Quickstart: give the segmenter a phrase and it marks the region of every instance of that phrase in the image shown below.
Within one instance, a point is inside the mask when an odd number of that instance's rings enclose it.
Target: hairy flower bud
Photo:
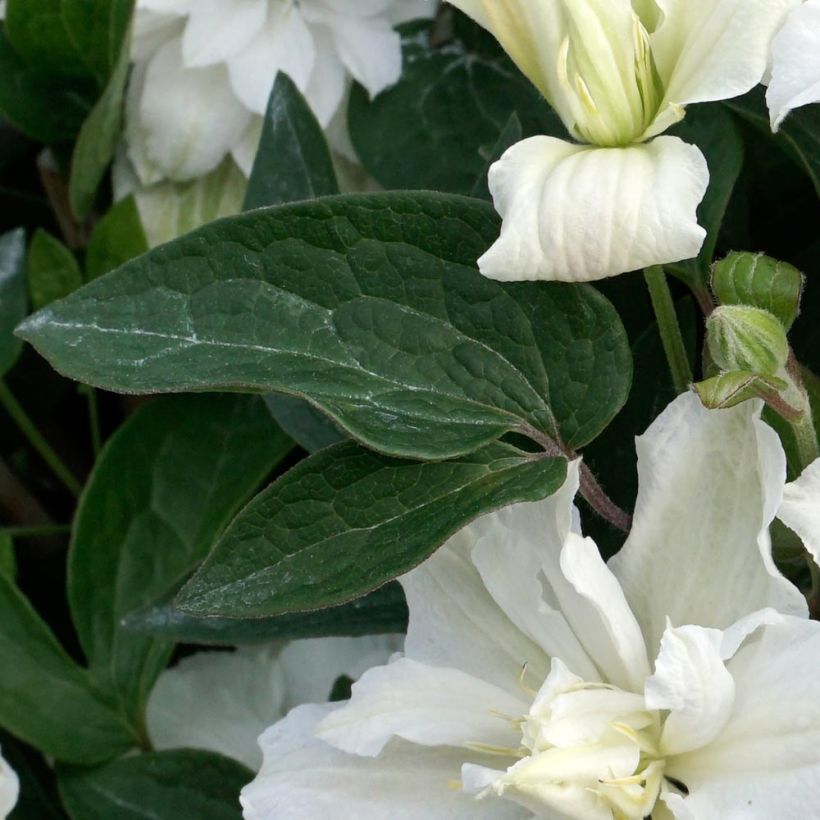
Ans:
[[[784,328],[776,316],[762,309],[737,305],[718,307],[707,321],[707,342],[710,354],[717,365],[724,371],[747,371],[772,377],[779,373],[785,365],[789,354],[789,345]]]

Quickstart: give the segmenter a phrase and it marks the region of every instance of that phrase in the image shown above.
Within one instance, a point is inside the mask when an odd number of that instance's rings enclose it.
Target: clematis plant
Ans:
[[[735,97],[753,88],[765,74],[772,39],[798,0],[766,0],[699,2],[684,0],[450,0],[492,33],[560,116],[575,143],[546,136],[531,137],[512,146],[490,170],[490,189],[503,222],[500,238],[479,261],[482,274],[504,280],[590,281],[653,265],[669,263],[696,256],[706,234],[697,221],[696,210],[708,187],[709,171],[701,150],[663,132],[684,117],[686,105]]]
[[[0,820],[5,820],[13,810],[17,802],[19,791],[19,781],[17,775],[0,754]]]
[[[707,411],[691,392],[676,399],[638,441],[640,487],[633,528],[621,552],[606,565],[592,540],[583,537],[572,501],[578,485],[577,462],[560,492],[544,502],[518,505],[479,519],[403,580],[411,611],[404,657],[364,674],[347,705],[301,706],[261,736],[265,762],[257,779],[242,792],[247,820],[334,818],[514,819],[567,817],[582,820],[638,820],[642,818],[801,818],[811,816],[820,794],[820,686],[813,671],[820,656],[820,624],[807,619],[806,599],[773,565],[769,527],[776,514],[795,522],[797,496],[785,483],[786,459],[776,434],[760,420],[760,403],[751,401],[730,410]],[[820,487],[803,482],[801,502],[820,506]]]

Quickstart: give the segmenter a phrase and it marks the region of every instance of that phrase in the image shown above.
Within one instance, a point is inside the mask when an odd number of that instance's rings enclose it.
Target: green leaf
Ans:
[[[13,332],[17,324],[27,315],[27,299],[25,269],[25,232],[21,229],[0,235],[0,377],[4,376],[15,363],[22,349],[20,342],[14,337]]]
[[[63,23],[77,53],[81,55],[90,72],[94,74],[104,84],[119,70],[122,62],[122,52],[128,50],[124,44],[134,5],[135,0],[62,0],[61,5]]]
[[[708,285],[710,266],[714,256],[722,224],[734,189],[743,166],[744,148],[742,137],[733,116],[719,104],[689,106],[685,119],[670,132],[687,142],[698,146],[706,158],[710,177],[709,186],[697,212],[699,224],[707,230],[707,236],[697,258],[667,266],[669,271],[688,284],[697,292],[705,293]]]
[[[0,748],[3,756],[18,776],[20,783],[19,797],[16,805],[8,816],[10,820],[65,820],[65,815],[61,809],[53,772],[41,755],[4,732],[0,730]]]
[[[254,163],[244,204],[245,210],[335,194],[339,190],[332,161],[323,131],[311,109],[291,79],[281,71],[277,76],[270,96],[259,147]]]
[[[33,309],[39,309],[72,293],[83,285],[83,276],[72,251],[55,237],[41,229],[37,229],[30,244],[26,265],[29,290]]]
[[[484,168],[475,183],[471,192],[472,196],[490,200],[491,196],[488,185],[488,176],[491,166],[513,145],[523,139],[523,128],[517,113],[513,112],[503,129],[485,164]]]
[[[71,139],[80,128],[92,106],[97,93],[95,83],[85,80],[75,80],[59,75],[45,74],[31,67],[21,58],[10,44],[4,29],[0,24],[0,111],[14,126],[32,138],[45,143],[55,143]]]
[[[309,612],[292,613],[268,618],[249,618],[245,619],[196,616],[181,610],[173,603],[173,597],[129,614],[122,622],[127,629],[185,643],[236,645],[266,643],[275,640],[287,640],[334,636],[349,637],[377,634],[392,634],[406,632],[408,612],[403,590],[397,582],[391,582],[368,594],[342,605]]]
[[[79,506],[69,557],[69,600],[76,629],[94,678],[117,699],[124,715],[135,721],[172,648],[169,643],[131,634],[120,627],[120,619],[131,610],[146,605],[179,584],[203,558],[219,533],[264,478],[293,445],[276,427],[259,397],[201,395],[163,398],[140,409],[110,440],[98,461]]]
[[[479,515],[515,502],[540,500],[556,491],[566,478],[566,461],[527,454],[507,444],[497,443],[455,461],[420,463],[388,458],[347,442],[333,446],[302,461],[253,500],[232,523],[210,555],[177,597],[179,608],[195,614],[234,617],[262,617],[337,605],[355,598],[412,569],[461,528]]]
[[[292,439],[308,452],[314,452],[332,444],[338,443],[346,438],[345,434],[326,416],[305,400],[286,395],[273,393],[264,397],[269,410],[276,421],[288,435]]]
[[[385,187],[395,189],[429,189],[469,194],[485,167],[487,158],[514,112],[518,112],[525,135],[540,133],[566,137],[566,130],[535,88],[504,54],[478,51],[458,39],[439,48],[433,45],[424,25],[412,24],[403,28],[403,72],[399,82],[372,100],[359,84],[353,87],[348,112],[350,132],[354,147],[365,168]]]
[[[8,579],[15,580],[17,569],[16,557],[13,538],[7,533],[0,532],[0,574],[4,574]]]
[[[97,191],[121,137],[121,128],[123,117],[123,101],[129,70],[130,49],[127,40],[121,46],[119,59],[99,99],[81,128],[72,156],[69,180],[69,199],[73,215],[81,221],[87,217],[93,206]]]
[[[19,331],[63,372],[88,383],[126,392],[178,391],[222,388],[285,392],[309,399],[365,443],[393,455],[442,459],[477,449],[513,429],[540,438],[559,435],[562,422],[546,400],[553,397],[540,345],[551,332],[532,328],[528,312],[547,325],[558,322],[560,350],[550,351],[550,360],[559,361],[567,348],[590,345],[590,334],[607,335],[626,350],[618,315],[589,287],[544,282],[529,289],[526,310],[503,285],[479,275],[475,260],[497,236],[498,220],[489,203],[432,193],[344,196],[256,211],[216,223],[154,251],[30,318]],[[583,338],[572,338],[574,321],[567,323],[548,306],[566,301],[585,316],[597,313],[604,326],[593,327],[582,320]],[[601,378],[585,359],[583,371],[573,375],[572,395],[599,402],[599,390],[581,388]],[[578,435],[580,408],[564,403],[571,439]],[[602,377],[623,379],[628,386],[628,371]],[[558,298],[562,289],[575,295]]]
[[[775,377],[762,375],[748,371],[730,371],[694,384],[694,388],[707,408],[720,409],[733,407],[751,399],[777,397],[787,386],[786,382]]]
[[[72,661],[34,610],[6,576],[0,573],[0,656],[3,660],[0,682],[0,725],[38,749],[61,760],[81,764],[96,764],[124,752],[136,744],[136,737],[112,706],[94,687],[87,672]]]
[[[130,196],[115,204],[96,225],[92,233],[87,247],[85,260],[87,280],[94,280],[147,251],[149,247],[134,198]]]
[[[191,750],[169,750],[120,759],[97,769],[90,770],[62,767],[58,773],[60,793],[72,820],[241,820],[242,815],[238,798],[241,788],[252,780],[253,774],[238,762],[210,752]]]
[[[723,103],[742,117],[786,153],[810,178],[819,196],[820,194],[820,106],[816,105],[805,106],[790,113],[776,134],[771,133],[768,108],[765,99],[765,88],[759,86],[741,97]]]
[[[715,265],[712,274],[712,288],[721,305],[747,305],[762,309],[776,316],[787,331],[800,313],[800,302],[804,284],[804,275],[792,265],[758,253],[733,252]]]

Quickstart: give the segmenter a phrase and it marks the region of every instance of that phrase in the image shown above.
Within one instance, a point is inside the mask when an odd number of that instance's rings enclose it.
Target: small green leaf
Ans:
[[[403,72],[399,82],[371,100],[363,87],[356,85],[352,90],[348,114],[351,138],[357,154],[365,167],[381,184],[390,189],[427,189],[469,194],[485,168],[487,156],[481,150],[497,143],[513,112],[518,112],[525,134],[547,134],[566,137],[565,128],[535,88],[503,53],[479,51],[459,39],[440,47],[432,46],[426,24],[411,23],[403,27]]]
[[[374,589],[419,564],[455,532],[481,514],[515,502],[540,500],[558,489],[566,476],[566,461],[527,454],[500,442],[454,461],[422,463],[392,459],[364,449],[353,443],[341,443],[318,453],[301,462],[253,500],[232,523],[211,554],[177,598],[178,607],[193,614],[235,617],[262,617],[339,605]]]
[[[787,382],[772,376],[766,377],[759,374],[747,371],[730,371],[697,383],[693,385],[705,407],[712,409],[720,409],[733,407],[750,399],[775,397],[787,387]]]
[[[97,191],[121,137],[121,128],[123,116],[123,101],[129,69],[129,49],[127,40],[121,46],[119,59],[100,97],[81,128],[72,156],[69,180],[69,200],[74,216],[81,221],[87,217],[93,206]]]
[[[87,672],[72,661],[34,610],[6,576],[0,572],[0,656],[3,660],[0,682],[0,725],[45,753],[68,762],[92,765],[122,753],[137,744],[136,737],[111,704],[95,689]]]
[[[513,112],[500,134],[488,158],[484,168],[475,183],[471,192],[472,196],[485,199],[491,199],[488,183],[488,176],[491,166],[513,145],[523,139],[523,128],[517,113]]]
[[[252,779],[253,773],[237,762],[210,752],[191,750],[169,750],[120,759],[97,769],[82,769],[63,767],[58,772],[60,792],[71,820],[241,820],[242,814],[238,799],[240,790]]]
[[[14,337],[13,332],[16,326],[27,315],[27,299],[25,269],[25,232],[21,229],[0,235],[0,377],[4,376],[15,363],[22,349],[20,342]]]
[[[132,195],[115,204],[97,224],[92,233],[86,251],[86,276],[89,281],[97,278],[140,255],[149,249],[138,210]]]
[[[7,533],[0,532],[0,574],[4,574],[5,576],[13,581],[16,577],[17,565],[13,538]]]
[[[245,619],[196,616],[182,611],[173,602],[173,597],[129,614],[122,622],[126,629],[184,643],[236,645],[266,643],[275,640],[289,640],[322,637],[353,637],[366,635],[403,633],[407,627],[408,612],[403,590],[397,582],[391,582],[373,592],[342,605],[308,612],[293,613],[267,618],[249,618]]]
[[[61,5],[63,23],[76,51],[80,55],[90,71],[104,84],[119,70],[123,46],[134,6],[134,0],[62,0]]]
[[[745,305],[763,309],[776,316],[786,330],[790,329],[799,313],[804,281],[804,275],[792,265],[761,254],[733,252],[714,266],[712,274],[712,288],[721,305]]]
[[[790,113],[776,134],[771,133],[769,113],[765,98],[765,88],[758,86],[744,96],[727,101],[723,103],[742,117],[786,153],[810,178],[820,197],[820,106],[816,105],[805,106]]]
[[[249,182],[244,205],[245,210],[335,194],[339,191],[332,161],[323,131],[311,109],[291,79],[281,71],[277,76],[269,100],[260,143]]]
[[[81,271],[74,255],[68,247],[46,231],[37,228],[30,245],[26,264],[29,291],[33,308],[39,309],[72,293],[83,285],[83,279]]]
[[[135,722],[159,672],[167,662],[172,644],[128,633],[120,627],[120,619],[131,610],[147,605],[179,584],[203,558],[221,530],[292,445],[276,427],[259,397],[201,395],[162,398],[142,408],[111,438],[98,461],[80,503],[70,550],[68,595],[75,626],[94,678],[117,699],[124,715]]]
[[[339,196],[256,211],[215,223],[152,252],[30,318],[18,331],[61,370],[77,379],[109,389],[136,392],[214,389],[275,390],[310,399],[353,435],[375,448],[399,456],[439,459],[470,452],[514,429],[537,438],[559,435],[566,420],[570,440],[587,439],[595,433],[591,419],[610,419],[629,386],[628,351],[618,315],[591,287],[542,282],[527,289],[526,304],[520,304],[509,289],[478,274],[474,262],[497,236],[498,219],[488,202],[430,193]],[[558,382],[569,390],[566,400],[550,387],[547,360],[557,367]],[[599,377],[590,349],[603,353],[603,368],[618,362],[617,370]],[[602,393],[596,386],[617,379],[623,383]],[[568,320],[561,314],[567,304],[579,315]],[[607,338],[612,351],[593,342],[598,335]],[[594,402],[595,408],[577,407],[578,400]],[[549,401],[559,404],[566,417],[558,416]]]

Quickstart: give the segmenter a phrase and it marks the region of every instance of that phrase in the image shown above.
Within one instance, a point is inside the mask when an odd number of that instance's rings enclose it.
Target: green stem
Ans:
[[[88,404],[92,446],[95,461],[98,458],[102,448],[102,439],[99,418],[99,412],[97,392],[93,387],[88,386],[82,391],[85,392]]]
[[[71,532],[71,525],[67,524],[63,525],[59,524],[53,525],[31,526],[4,527],[0,529],[0,536],[8,536],[14,538],[33,538],[44,537],[67,534]]]
[[[54,473],[74,496],[78,497],[82,489],[81,485],[45,439],[13,395],[4,381],[0,380],[0,403],[15,423]]]
[[[664,350],[666,355],[676,393],[685,393],[692,381],[692,373],[668,283],[662,266],[653,266],[645,269],[644,274],[654,310]]]

